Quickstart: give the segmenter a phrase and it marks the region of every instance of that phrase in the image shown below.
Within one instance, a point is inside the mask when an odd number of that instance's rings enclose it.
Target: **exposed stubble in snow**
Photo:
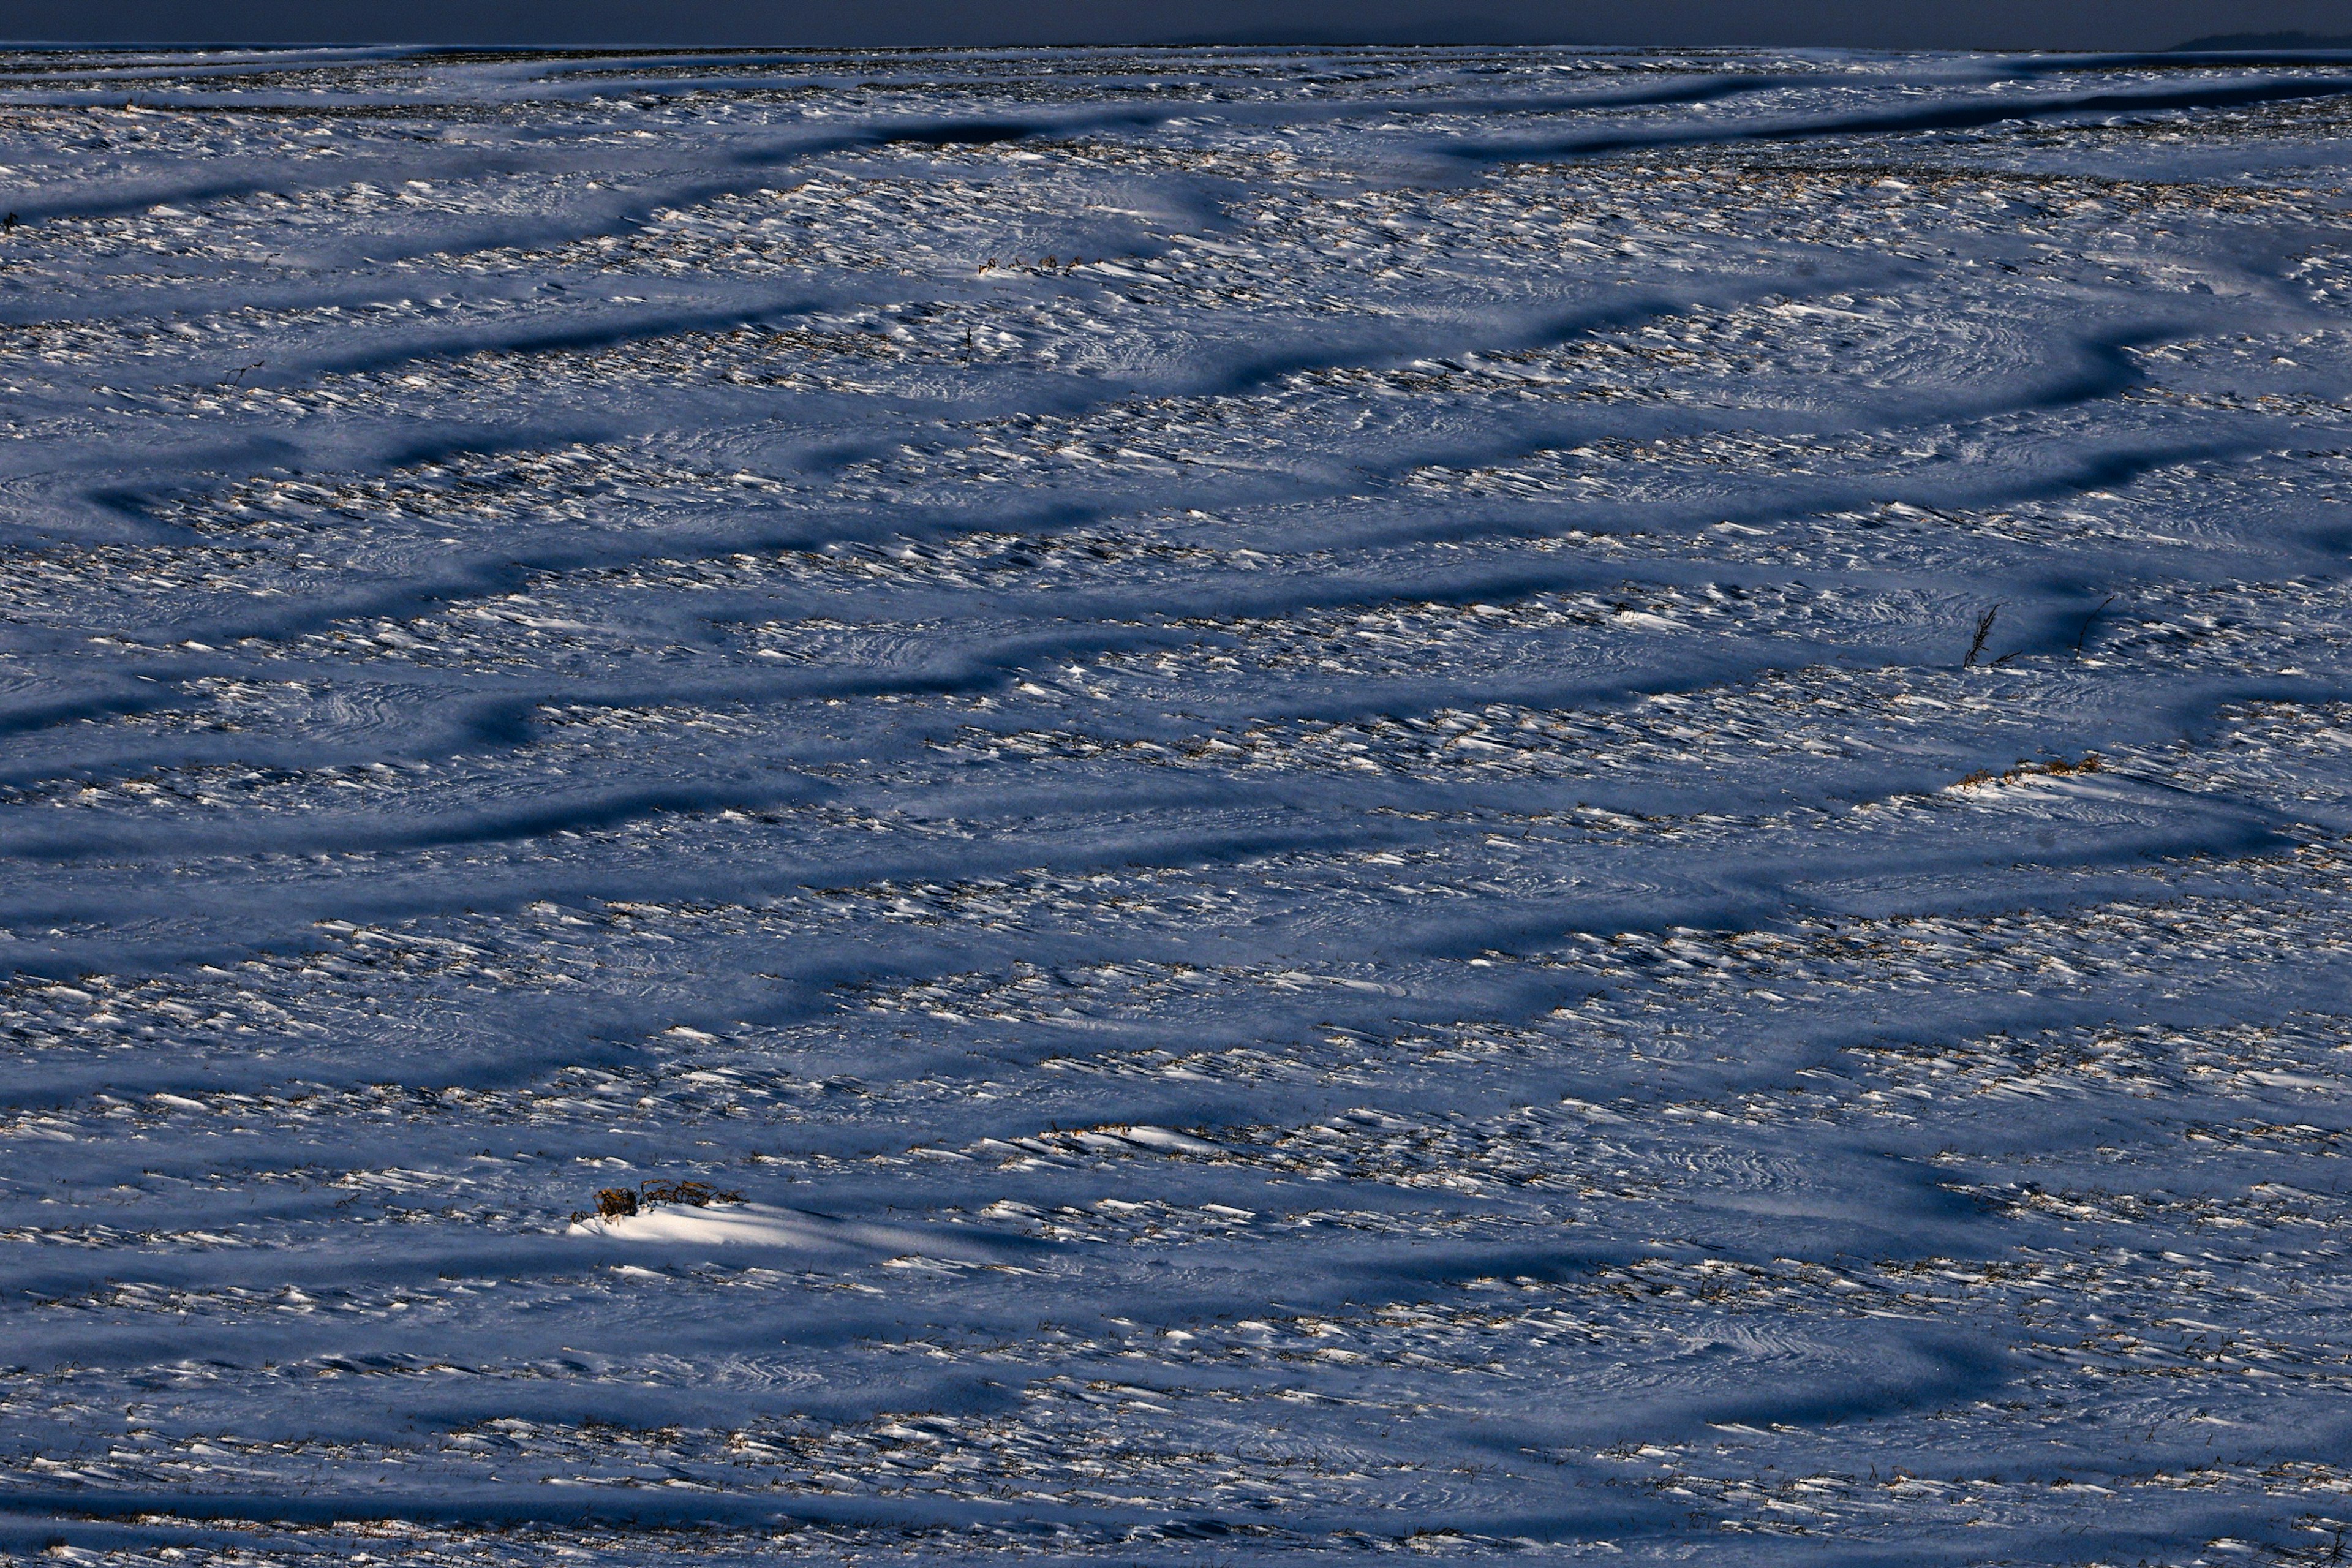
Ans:
[[[1919,1563],[2336,1561],[2352,1524],[2345,1175],[2352,904],[2352,270],[2341,64],[1505,51],[449,57],[323,53],[14,57],[0,89],[0,1550],[148,1563],[1277,1559],[1348,1552]]]

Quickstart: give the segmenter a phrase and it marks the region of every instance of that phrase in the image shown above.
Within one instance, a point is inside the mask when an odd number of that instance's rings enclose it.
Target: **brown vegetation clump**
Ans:
[[[596,1211],[574,1211],[572,1216],[573,1224],[594,1218],[612,1219],[635,1215],[646,1207],[666,1203],[701,1207],[716,1203],[734,1203],[745,1201],[741,1191],[721,1190],[701,1181],[645,1181],[636,1191],[626,1188],[601,1189],[596,1194]]]
[[[2098,754],[2093,752],[2075,763],[2061,759],[2040,763],[2022,760],[2005,771],[1979,770],[1959,780],[1955,787],[1968,787],[1993,784],[2011,784],[2031,776],[2067,776],[2101,772],[2104,764]]]

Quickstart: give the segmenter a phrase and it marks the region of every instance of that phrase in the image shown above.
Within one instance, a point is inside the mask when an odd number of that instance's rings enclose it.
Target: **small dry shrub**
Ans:
[[[740,1191],[720,1190],[702,1181],[646,1181],[638,1189],[616,1188],[600,1190],[596,1194],[597,1207],[593,1215],[586,1211],[574,1211],[571,1218],[576,1224],[593,1218],[612,1219],[631,1216],[654,1205],[666,1203],[701,1207],[716,1203],[734,1203],[745,1201]]]
[[[701,1207],[715,1203],[733,1203],[744,1201],[744,1194],[739,1191],[722,1191],[702,1182],[690,1180],[680,1182],[649,1182],[642,1184],[642,1198],[646,1204],[672,1203]]]
[[[601,1189],[596,1194],[596,1208],[594,1212],[574,1210],[572,1215],[572,1222],[577,1224],[592,1218],[610,1219],[632,1215],[639,1212],[639,1201],[637,1193],[626,1188]]]

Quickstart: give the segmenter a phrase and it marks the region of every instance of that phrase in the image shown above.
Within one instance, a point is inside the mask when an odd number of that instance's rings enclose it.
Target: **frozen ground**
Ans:
[[[1412,1552],[1470,1560],[1917,1564],[2338,1562],[2352,1516],[2352,63],[1527,52],[415,58],[343,54],[0,58],[0,1551],[133,1563],[1080,1561],[1225,1563]],[[599,1189],[687,1180],[746,1200],[580,1222]]]

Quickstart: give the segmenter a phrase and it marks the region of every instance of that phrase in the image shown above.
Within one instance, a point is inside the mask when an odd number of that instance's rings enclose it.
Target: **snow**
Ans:
[[[1008,1248],[990,1246],[985,1238],[946,1229],[845,1222],[831,1216],[761,1204],[719,1203],[702,1205],[664,1205],[647,1206],[635,1214],[573,1221],[566,1226],[566,1235],[633,1243],[680,1243],[687,1256],[711,1247],[764,1247],[807,1252],[862,1252],[919,1258],[932,1253],[955,1260],[991,1260]]]
[[[0,639],[0,1552],[128,1563],[1265,1562],[1415,1552],[1471,1560],[1942,1563],[2334,1562],[2351,1523],[2346,1089],[2352,1074],[2352,283],[2344,61],[1617,50],[1080,51],[614,56],[314,50],[10,54],[1,92]],[[590,1220],[601,1192],[687,1182],[743,1197]]]

